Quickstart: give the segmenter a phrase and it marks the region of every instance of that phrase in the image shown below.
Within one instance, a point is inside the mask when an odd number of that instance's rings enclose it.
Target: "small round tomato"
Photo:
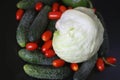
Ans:
[[[26,45],[26,49],[30,51],[36,50],[38,47],[37,43],[33,42],[28,43]]]
[[[35,6],[35,10],[38,11],[40,11],[42,9],[43,5],[43,3],[41,2],[37,2]]]
[[[55,55],[55,53],[53,49],[48,49],[50,50],[45,51],[45,56],[48,58],[54,57]]]
[[[62,4],[59,8],[59,9],[62,13],[68,9],[63,5]]]
[[[65,65],[65,61],[61,59],[57,59],[53,61],[52,64],[53,66],[57,68],[60,67],[64,66]]]
[[[71,65],[70,66],[73,71],[77,71],[79,68],[78,64],[76,63],[71,63]]]
[[[115,64],[117,61],[118,60],[114,57],[110,56],[111,57],[107,57],[106,60],[107,62],[111,64]]]
[[[61,12],[49,12],[48,17],[50,18],[48,19],[55,20],[56,20],[60,18],[62,14]]]
[[[52,8],[53,13],[54,12],[58,11],[59,7],[59,3],[55,2],[54,4],[53,2]]]
[[[24,13],[24,10],[22,9],[18,9],[16,12],[16,20],[19,20],[17,21],[21,20],[22,17]]]
[[[42,35],[42,37],[41,37],[43,41],[47,41],[51,39],[52,37],[52,32],[49,30],[45,31]]]
[[[101,72],[105,69],[105,67],[104,62],[102,58],[98,58],[96,64],[97,69]]]
[[[43,44],[41,50],[42,48],[42,52],[44,52],[51,48],[52,48],[52,40],[49,40],[47,41]]]

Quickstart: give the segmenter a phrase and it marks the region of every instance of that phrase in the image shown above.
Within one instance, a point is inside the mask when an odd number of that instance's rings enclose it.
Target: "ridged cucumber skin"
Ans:
[[[47,5],[46,4],[38,14],[31,25],[29,31],[30,29],[28,36],[29,41],[31,41],[32,42],[40,39],[40,37],[47,27],[49,21],[48,16],[48,12],[51,11],[51,7]]]
[[[23,67],[24,70],[26,74],[32,77],[40,79],[48,79],[46,80],[52,79],[56,79],[63,80],[63,79],[71,76],[72,72],[68,66],[61,67],[59,68],[55,68],[52,66],[42,66],[27,64],[26,63]]]
[[[22,0],[18,2],[16,6],[18,7],[16,8],[27,9],[34,8],[36,3],[39,2],[43,2],[43,4],[47,5],[51,5],[55,2],[56,2],[61,0]]]
[[[19,23],[17,28],[16,35],[17,42],[20,47],[25,47],[25,46],[28,41],[27,37],[29,29],[30,26],[34,19],[36,15],[36,11],[32,10],[34,9],[28,9],[30,10],[26,10],[22,18]]]
[[[20,49],[18,52],[19,57],[26,62],[33,64],[46,65],[52,65],[52,61],[56,59],[60,59],[56,56],[55,56],[51,58],[46,58],[44,54],[41,52],[40,51],[40,50],[31,51],[24,49]]]
[[[78,71],[74,73],[73,80],[86,80],[86,79],[91,72],[95,65],[96,61],[98,57],[98,54],[95,54],[92,58],[82,63],[79,70]]]

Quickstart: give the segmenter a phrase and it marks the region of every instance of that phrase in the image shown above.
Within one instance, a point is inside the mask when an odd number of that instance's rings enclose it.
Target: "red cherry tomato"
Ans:
[[[97,61],[96,65],[97,69],[101,72],[105,69],[104,62],[102,58],[98,58]]]
[[[57,59],[53,61],[52,64],[53,66],[57,68],[60,67],[64,66],[65,62],[65,61],[61,59]]]
[[[49,30],[45,31],[42,35],[42,37],[41,37],[43,41],[47,41],[51,39],[52,37],[52,32]]]
[[[76,63],[71,63],[71,65],[70,66],[73,71],[77,71],[79,68],[78,64]]]
[[[52,48],[52,40],[49,40],[45,42],[42,46],[42,52],[44,52],[51,48]]]
[[[59,10],[59,3],[55,2],[56,3],[53,3],[52,7],[52,11],[55,12]]]
[[[33,42],[28,43],[26,45],[26,49],[30,51],[36,50],[38,47],[37,43]]]
[[[54,57],[55,55],[55,53],[53,49],[48,49],[50,50],[45,51],[45,56],[48,58]]]
[[[48,19],[55,20],[56,20],[60,18],[62,14],[61,12],[49,12],[48,17],[50,18]]]
[[[21,20],[22,17],[24,13],[24,10],[22,9],[18,9],[16,12],[16,20],[19,20],[17,21]]]
[[[35,6],[35,10],[38,11],[40,11],[42,9],[43,5],[43,3],[41,2],[37,2]]]
[[[107,57],[106,60],[107,62],[111,64],[115,64],[117,61],[118,60],[114,57],[110,56],[111,57]]]
[[[59,9],[62,13],[68,9],[63,5],[62,4],[59,8]]]

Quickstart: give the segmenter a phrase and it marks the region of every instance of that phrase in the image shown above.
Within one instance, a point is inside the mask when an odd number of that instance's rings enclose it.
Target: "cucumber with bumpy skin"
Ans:
[[[82,63],[79,70],[78,71],[74,73],[73,80],[86,80],[86,79],[94,67],[97,59],[97,55],[99,54],[95,54],[92,58]]]
[[[23,65],[25,66],[23,67],[26,74],[32,77],[40,79],[48,79],[46,80],[53,79],[62,79],[62,80],[71,76],[72,72],[68,66],[64,66],[59,68],[55,68],[52,66],[41,66],[35,65],[25,64],[27,65]]]
[[[19,23],[18,28],[17,26],[16,36],[17,42],[21,47],[25,47],[25,46],[28,41],[27,35],[28,35],[29,28],[36,15],[36,11],[32,10],[34,9],[29,9],[28,11],[27,9]]]
[[[51,20],[48,25],[47,29],[53,32],[56,30],[55,25],[57,21],[58,20]]]
[[[21,51],[20,49],[18,53],[20,58],[26,62],[34,64],[47,65],[52,65],[52,61],[56,59],[60,59],[56,56],[55,56],[51,58],[46,58],[44,54],[41,52],[39,51],[41,50],[29,51],[25,49],[21,49]]]
[[[36,41],[40,39],[40,37],[47,27],[48,21],[49,23],[48,17],[48,13],[51,9],[51,7],[47,5],[46,4],[38,14],[31,25],[29,31],[30,29],[28,36],[29,41],[32,41],[30,42]]]
[[[34,8],[35,4],[38,2],[42,2],[46,5],[52,5],[54,2],[59,1],[61,0],[22,0],[18,2],[17,5],[18,8],[27,9]]]

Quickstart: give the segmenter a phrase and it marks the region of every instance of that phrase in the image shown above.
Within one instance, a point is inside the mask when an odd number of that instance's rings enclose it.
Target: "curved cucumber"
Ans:
[[[96,14],[97,16],[100,20],[103,25],[104,29],[104,37],[103,35],[104,40],[98,52],[98,53],[100,57],[104,56],[105,57],[107,52],[109,51],[109,43],[108,34],[106,28],[106,26],[104,20],[102,16],[99,12],[96,11]]]
[[[48,21],[49,23],[48,17],[48,13],[51,9],[51,7],[47,5],[42,8],[42,9],[38,14],[31,25],[29,31],[28,37],[29,41],[35,41],[40,39],[40,37],[44,31],[47,27]]]
[[[50,5],[54,3],[54,2],[61,1],[59,0],[22,0],[18,2],[17,5],[18,8],[27,9],[34,8],[35,4],[38,2],[42,2],[47,5]]]
[[[78,71],[74,73],[73,80],[86,80],[86,79],[94,67],[97,59],[97,55],[99,54],[95,54],[92,58],[82,63],[79,70]]]
[[[38,50],[33,51],[29,51],[25,49],[21,49],[21,51],[20,49],[18,53],[20,58],[25,61],[29,63],[35,64],[46,65],[52,65],[52,61],[56,59],[59,59],[57,58],[59,57],[55,56],[51,58],[46,58],[44,54],[43,56],[43,53]]]
[[[23,67],[26,74],[32,77],[40,79],[48,79],[46,80],[53,79],[63,79],[71,76],[72,73],[69,67],[66,66],[58,68],[55,68],[51,66],[41,66],[35,65],[25,64],[27,65],[23,65],[25,66]]]
[[[26,11],[23,16],[19,23],[18,28],[17,26],[16,36],[17,42],[21,47],[25,47],[26,44],[28,40],[27,37],[29,28],[31,24],[35,17],[36,13],[37,12],[31,9],[30,9]]]

